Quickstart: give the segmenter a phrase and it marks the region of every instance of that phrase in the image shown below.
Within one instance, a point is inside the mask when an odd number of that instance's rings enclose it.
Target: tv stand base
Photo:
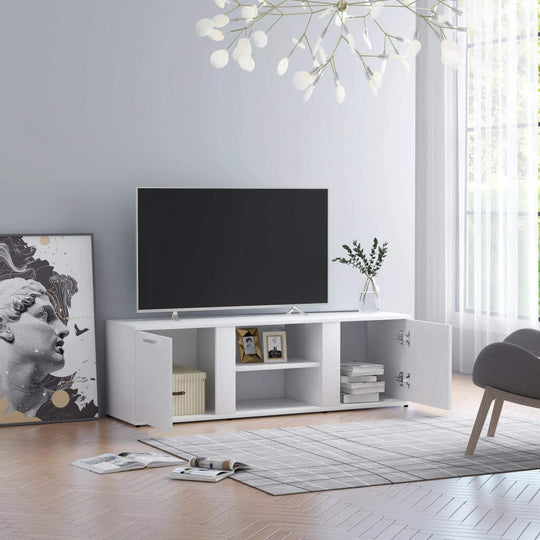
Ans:
[[[295,314],[301,314],[305,315],[306,313],[302,310],[299,308],[295,306],[292,306],[287,312],[286,314],[288,315]]]

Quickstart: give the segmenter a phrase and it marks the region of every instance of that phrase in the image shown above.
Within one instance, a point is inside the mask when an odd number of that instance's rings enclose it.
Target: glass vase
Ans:
[[[366,280],[360,293],[359,302],[359,312],[375,312],[380,311],[380,293],[379,288],[372,276],[366,276]]]

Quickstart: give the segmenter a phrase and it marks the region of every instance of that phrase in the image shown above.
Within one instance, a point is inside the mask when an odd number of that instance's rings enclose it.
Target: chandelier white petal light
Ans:
[[[336,0],[332,1],[316,0],[260,0],[252,5],[238,0],[214,0],[217,7],[225,11],[211,18],[203,18],[196,23],[196,35],[220,42],[229,36],[230,42],[226,47],[215,50],[210,57],[210,64],[219,70],[227,65],[231,58],[245,71],[252,72],[255,67],[252,48],[265,48],[269,41],[269,36],[274,28],[285,19],[295,17],[304,20],[303,31],[292,37],[285,56],[277,63],[277,75],[282,76],[287,73],[291,59],[299,50],[308,55],[309,67],[293,75],[293,86],[304,93],[304,101],[308,101],[321,77],[328,71],[332,74],[337,102],[344,103],[345,91],[338,75],[336,53],[342,47],[347,47],[353,55],[359,59],[370,89],[376,95],[381,86],[387,60],[397,60],[405,70],[409,71],[408,59],[416,57],[421,48],[417,30],[413,36],[408,37],[385,30],[381,15],[391,9],[405,10],[435,33],[441,43],[441,62],[450,67],[456,67],[462,59],[463,54],[454,38],[455,31],[466,31],[456,24],[465,0],[424,0],[421,5],[417,0],[368,0],[358,1]],[[374,50],[373,42],[380,44],[380,50]]]

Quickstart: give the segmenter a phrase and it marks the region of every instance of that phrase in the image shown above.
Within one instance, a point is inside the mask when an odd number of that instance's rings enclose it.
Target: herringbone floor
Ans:
[[[137,438],[165,435],[150,427],[138,428],[108,418],[97,421],[59,424],[6,427],[0,428],[0,538],[15,539],[190,539],[321,539],[376,538],[380,539],[491,538],[525,539],[540,538],[540,471],[532,471],[278,497],[273,497],[229,479],[217,484],[179,482],[168,479],[166,469],[154,469],[101,476],[70,466],[73,460],[109,451],[148,450]],[[299,425],[337,423],[428,414],[440,415],[476,411],[482,391],[472,385],[468,376],[456,375],[454,379],[454,409],[451,413],[417,406],[400,408],[174,425],[176,435]],[[540,410],[506,404],[502,413],[540,419]]]

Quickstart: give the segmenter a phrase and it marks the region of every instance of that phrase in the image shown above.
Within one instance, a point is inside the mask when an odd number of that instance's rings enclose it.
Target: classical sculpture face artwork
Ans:
[[[44,379],[52,373],[64,368],[64,338],[69,334],[69,330],[57,316],[44,287],[36,281],[19,278],[13,278],[0,282],[0,393],[7,397],[11,409],[30,415],[51,396],[44,384]]]
[[[90,235],[58,235],[46,236],[0,235],[0,424],[47,422],[95,418],[98,413],[95,362],[95,323],[93,319],[92,240]],[[72,305],[74,295],[78,301]],[[61,273],[58,268],[66,269]]]

